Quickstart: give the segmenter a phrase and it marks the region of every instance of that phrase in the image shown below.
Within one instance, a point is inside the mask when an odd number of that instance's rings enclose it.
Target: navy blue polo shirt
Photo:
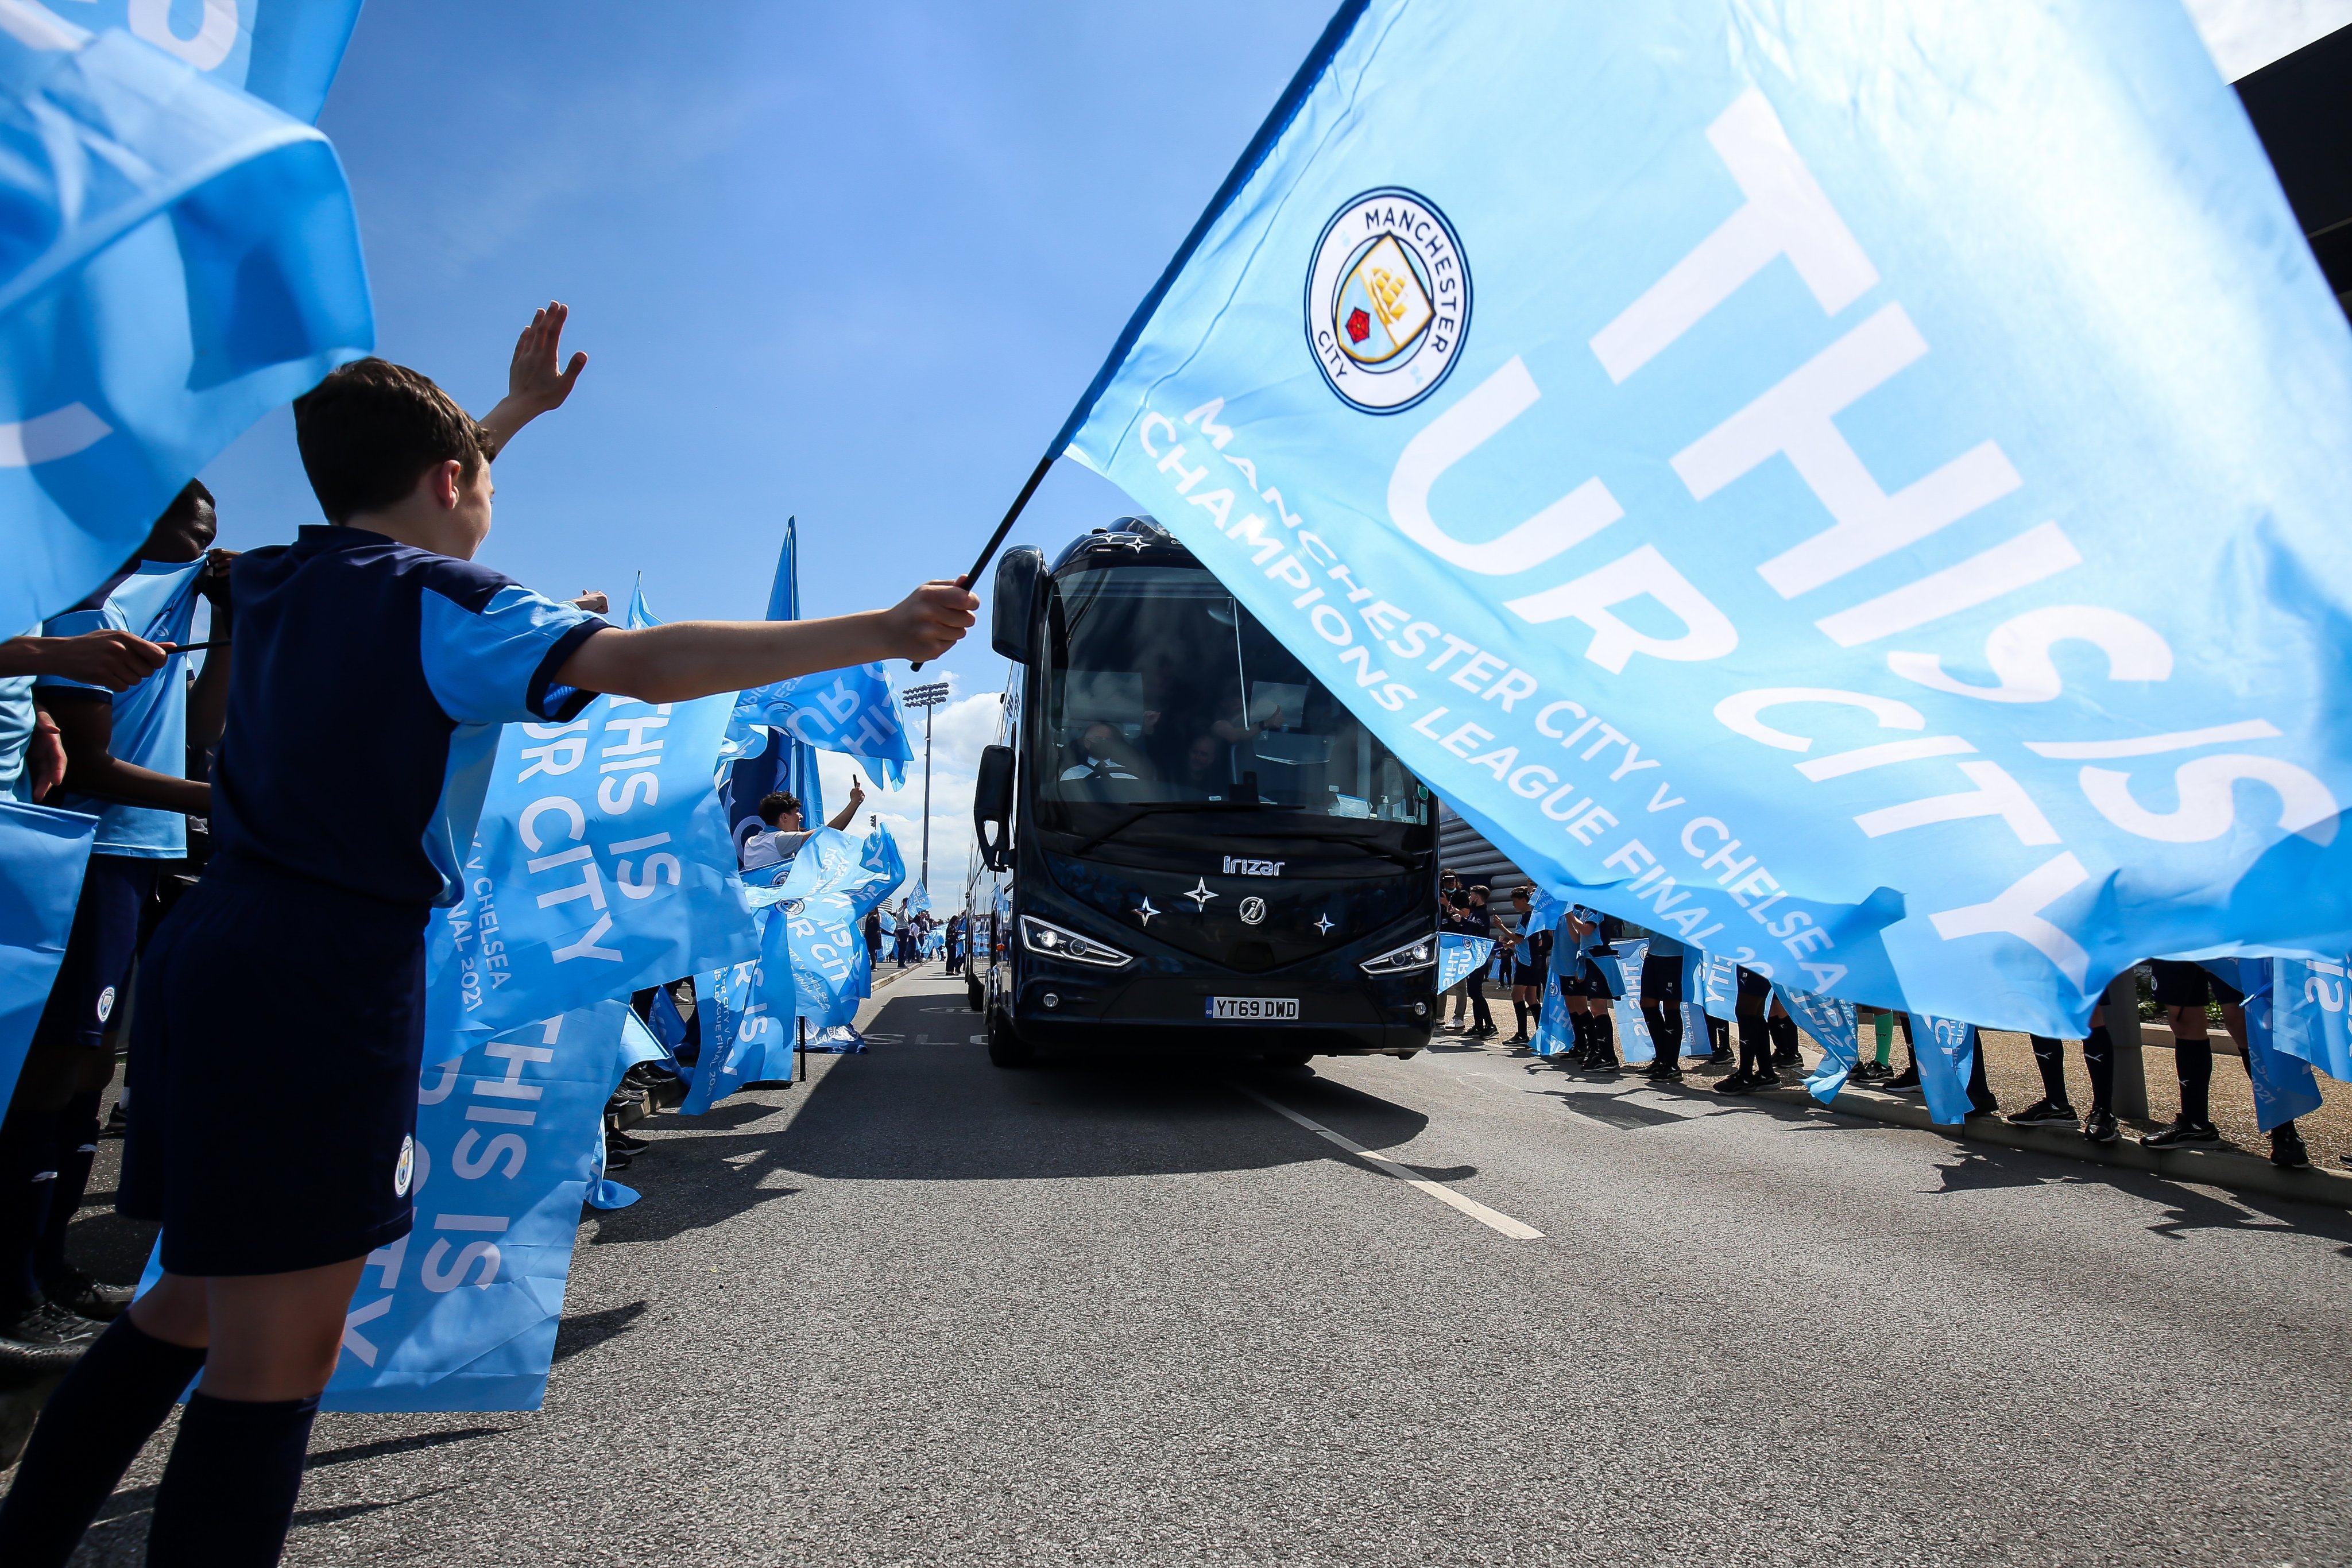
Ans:
[[[487,568],[348,527],[306,526],[293,544],[247,550],[232,568],[235,650],[226,730],[215,764],[212,827],[215,854],[262,862],[381,900],[423,906],[454,904],[504,724],[570,721],[598,694],[556,685],[555,673],[605,622],[572,605],[550,600]]]

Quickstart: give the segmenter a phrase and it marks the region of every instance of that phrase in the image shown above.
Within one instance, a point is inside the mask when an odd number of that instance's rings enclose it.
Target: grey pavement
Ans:
[[[538,1415],[322,1417],[289,1563],[764,1564],[2341,1563],[2352,1559],[2346,1399],[2352,1374],[2352,1217],[1784,1106],[1587,1081],[1488,1047],[1241,1077],[1289,1109],[1544,1234],[1514,1240],[1253,1102],[1218,1067],[1164,1062],[1003,1071],[988,1066],[959,984],[909,978],[876,999],[869,1055],[816,1060],[811,1083],[647,1124],[656,1146],[626,1175],[645,1201],[584,1225],[549,1400]],[[135,1563],[163,1440],[136,1467],[79,1562]]]

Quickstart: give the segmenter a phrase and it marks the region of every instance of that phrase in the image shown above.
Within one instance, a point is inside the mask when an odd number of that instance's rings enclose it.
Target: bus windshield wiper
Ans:
[[[1265,809],[1261,802],[1243,800],[1222,801],[1203,800],[1140,803],[1135,806],[1129,814],[1107,829],[1087,839],[1072,853],[1079,857],[1149,816],[1174,812],[1255,812]]]

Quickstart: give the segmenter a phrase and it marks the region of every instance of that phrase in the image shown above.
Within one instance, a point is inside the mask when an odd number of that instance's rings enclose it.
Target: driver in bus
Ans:
[[[1131,764],[1131,758],[1117,727],[1106,721],[1097,720],[1087,726],[1081,738],[1081,759],[1066,768],[1060,776],[1063,782],[1087,780],[1139,781],[1141,776]]]

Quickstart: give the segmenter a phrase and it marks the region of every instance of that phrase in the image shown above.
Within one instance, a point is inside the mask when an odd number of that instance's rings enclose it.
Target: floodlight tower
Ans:
[[[908,688],[899,694],[901,703],[907,706],[922,708],[925,713],[925,751],[923,815],[919,882],[928,902],[928,864],[930,813],[932,710],[948,699],[950,688],[948,682],[941,681]]]

